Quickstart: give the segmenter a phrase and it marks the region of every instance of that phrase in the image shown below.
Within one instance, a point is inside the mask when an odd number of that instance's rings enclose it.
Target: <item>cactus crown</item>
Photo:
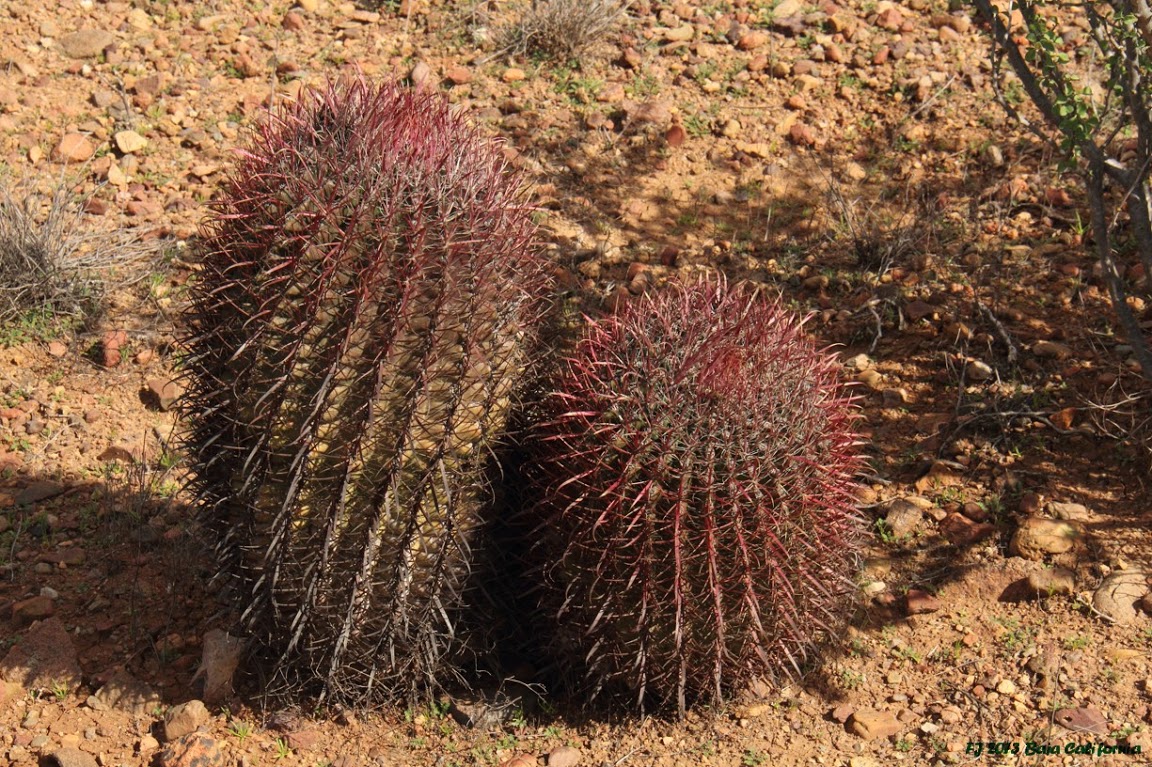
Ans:
[[[802,334],[802,321],[745,284],[730,290],[723,281],[702,281],[672,286],[628,305],[620,314],[593,322],[558,376],[537,436],[541,457],[535,469],[538,556],[554,589],[542,601],[553,617],[564,654],[576,658],[592,695],[606,691],[626,695],[640,708],[674,706],[682,712],[691,701],[717,701],[753,678],[799,674],[811,648],[844,620],[861,529],[854,511],[853,476],[857,466],[854,406],[839,384],[837,363]]]

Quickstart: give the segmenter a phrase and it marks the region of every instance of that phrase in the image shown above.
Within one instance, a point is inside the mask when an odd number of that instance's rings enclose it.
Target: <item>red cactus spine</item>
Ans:
[[[800,320],[747,285],[730,290],[722,281],[672,286],[628,305],[620,314],[593,322],[559,375],[537,435],[534,518],[540,523],[537,561],[544,561],[552,596],[541,600],[591,693],[621,693],[642,708],[676,707],[681,713],[694,701],[719,701],[755,677],[774,679],[799,672],[812,649],[845,618],[861,529],[854,507],[853,476],[858,464],[854,405],[839,383],[836,361],[804,336]]]
[[[500,438],[545,302],[548,282],[519,178],[509,171],[498,144],[483,138],[437,96],[355,79],[304,95],[266,120],[223,188],[201,246],[202,268],[187,321],[189,450],[202,509],[220,544],[221,573],[235,583],[245,626],[274,665],[273,677],[294,688],[316,682],[324,694],[366,703],[435,686],[454,642],[453,627],[472,560],[471,546],[488,498],[486,471],[493,445]]]

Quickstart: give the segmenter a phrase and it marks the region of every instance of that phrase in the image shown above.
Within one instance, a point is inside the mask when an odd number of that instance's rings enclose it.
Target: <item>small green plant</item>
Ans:
[[[250,724],[239,720],[232,720],[227,731],[235,737],[242,744],[252,733],[252,728]]]
[[[274,758],[277,760],[281,760],[286,758],[291,755],[292,751],[286,740],[283,738],[277,738],[274,745],[276,752]]]
[[[840,673],[840,683],[843,688],[849,690],[855,690],[864,682],[864,675],[858,672],[853,671],[849,669],[842,669]]]
[[[912,750],[915,742],[910,739],[906,738],[902,738],[897,740],[894,746],[897,751],[906,753]]]
[[[64,682],[56,682],[51,686],[51,691],[57,702],[62,702],[67,698],[70,692],[70,686]]]
[[[756,749],[750,748],[744,751],[741,758],[741,765],[744,767],[759,767],[767,761],[767,756]]]
[[[1063,638],[1063,644],[1064,648],[1070,651],[1081,650],[1087,647],[1089,643],[1089,639],[1083,635],[1078,634]]]

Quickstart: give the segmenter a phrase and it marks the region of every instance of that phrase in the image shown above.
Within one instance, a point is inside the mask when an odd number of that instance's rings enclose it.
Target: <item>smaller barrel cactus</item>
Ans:
[[[534,437],[531,517],[537,525],[532,561],[545,562],[542,605],[568,678],[583,678],[585,693],[620,695],[642,709],[685,708],[694,702],[719,702],[755,678],[774,680],[800,673],[813,648],[847,618],[862,528],[855,510],[853,477],[858,464],[854,403],[839,383],[837,361],[804,336],[801,320],[747,284],[731,289],[722,281],[704,280],[669,286],[627,305],[619,314],[592,322],[558,375]]]
[[[269,684],[291,691],[302,688],[357,703],[431,691],[449,671],[445,660],[459,645],[456,627],[471,579],[473,547],[492,500],[488,473],[525,369],[532,365],[534,337],[549,294],[549,273],[538,249],[521,179],[510,170],[498,143],[482,136],[437,95],[353,78],[304,95],[266,119],[224,184],[200,246],[201,269],[187,321],[187,445],[205,525],[217,537],[221,574],[233,586],[242,625],[268,663]]]

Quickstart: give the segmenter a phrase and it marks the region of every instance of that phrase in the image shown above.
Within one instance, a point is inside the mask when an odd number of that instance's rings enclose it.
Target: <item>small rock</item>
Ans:
[[[163,767],[225,767],[228,762],[215,740],[206,735],[195,733],[181,738],[166,747],[159,755],[159,764]]]
[[[925,318],[931,318],[938,313],[938,308],[922,300],[914,300],[907,303],[904,308],[904,312],[910,321],[915,322]]]
[[[1136,604],[1150,591],[1143,571],[1120,571],[1107,576],[1093,594],[1093,607],[1119,625],[1126,625],[1135,622],[1137,618]]]
[[[147,399],[162,412],[168,412],[183,393],[182,387],[175,380],[164,378],[154,378],[147,381]]]
[[[73,747],[66,747],[58,750],[49,755],[48,759],[49,763],[53,763],[59,767],[97,767],[97,761],[92,755]]]
[[[89,705],[98,710],[119,710],[134,716],[148,716],[163,703],[160,698],[151,687],[122,670],[117,670],[108,680],[89,700]]]
[[[409,77],[413,85],[418,88],[427,83],[432,75],[431,67],[427,63],[420,61],[415,64],[411,69]]]
[[[864,708],[854,712],[848,722],[850,730],[855,734],[867,740],[889,737],[898,733],[903,729],[903,724],[891,713],[887,711],[877,711],[872,709]]]
[[[875,21],[876,25],[882,29],[893,31],[899,31],[904,22],[903,16],[896,7],[891,6],[878,14]]]
[[[971,545],[994,535],[996,531],[995,527],[987,523],[978,523],[974,522],[962,514],[955,512],[947,515],[939,524],[940,531],[952,544],[958,546]]]
[[[1047,358],[1061,360],[1068,358],[1072,355],[1071,349],[1067,346],[1057,342],[1044,340],[1036,342],[1032,347],[1031,350],[1034,355],[1041,358]]]
[[[1054,720],[1061,725],[1070,730],[1077,732],[1087,732],[1102,736],[1107,735],[1109,731],[1107,719],[1097,709],[1090,707],[1079,707],[1077,708],[1066,708],[1057,710],[1054,715]]]
[[[940,604],[938,599],[930,593],[917,589],[909,589],[905,596],[905,601],[906,611],[908,615],[915,615],[935,612],[940,609]]]
[[[809,147],[814,146],[817,142],[816,134],[812,128],[806,124],[801,122],[796,122],[788,129],[788,138],[794,145]]]
[[[79,133],[69,133],[63,136],[52,152],[52,158],[55,162],[66,163],[80,163],[85,162],[92,158],[95,152],[95,147],[87,137]]]
[[[245,644],[243,640],[232,636],[217,628],[204,633],[201,665],[192,680],[203,678],[203,698],[206,702],[213,703],[224,699],[231,693],[233,676],[239,663]]]
[[[527,754],[517,754],[500,764],[499,767],[537,767],[538,762],[535,756]]]
[[[66,56],[77,59],[94,58],[100,55],[107,48],[115,43],[115,35],[103,30],[82,29],[61,38],[58,42],[58,47]]]
[[[849,767],[880,767],[880,764],[874,758],[867,756],[854,756],[849,761]]]
[[[321,740],[321,733],[315,729],[303,729],[290,732],[287,736],[287,742],[290,748],[296,751],[308,751],[314,749]]]
[[[561,746],[549,752],[546,762],[547,767],[574,767],[581,761],[581,752],[576,748],[569,746]]]
[[[527,75],[523,69],[513,67],[507,69],[502,73],[501,78],[505,83],[509,83],[522,81],[526,79]]]
[[[0,680],[20,685],[27,689],[48,688],[60,684],[66,685],[70,691],[79,686],[82,680],[82,670],[70,635],[59,618],[49,617],[28,629],[0,662]]]
[[[114,367],[120,364],[122,358],[121,349],[128,341],[128,337],[126,332],[122,330],[109,331],[104,334],[100,346],[100,360],[105,367]]]
[[[1078,529],[1068,522],[1037,517],[1026,517],[1021,523],[1011,541],[1009,549],[1011,554],[1035,561],[1043,561],[1046,556],[1052,554],[1062,554],[1072,550],[1080,536]]]
[[[1075,576],[1072,571],[1062,567],[1054,567],[1050,569],[1039,570],[1029,574],[1026,580],[1027,588],[1033,598],[1040,598],[1059,595],[1069,595],[1074,592],[1075,584]]]
[[[658,29],[656,31],[658,35],[668,42],[682,42],[691,41],[695,34],[695,27],[690,24],[686,24],[679,27]]]
[[[923,519],[923,509],[906,499],[898,499],[890,502],[887,507],[885,521],[893,536],[899,539],[910,535],[916,531]]]
[[[295,11],[288,11],[284,16],[282,22],[283,28],[292,31],[298,31],[303,29],[306,25],[304,17],[299,13]]]
[[[164,717],[164,735],[166,741],[173,741],[194,732],[209,721],[210,715],[204,704],[198,700],[192,700],[173,707]]]
[[[148,140],[135,131],[131,130],[123,130],[114,134],[114,142],[121,153],[126,154],[130,154],[141,151],[148,146]]]
[[[471,70],[463,66],[453,66],[446,70],[445,75],[446,79],[456,85],[464,85],[473,81],[473,74]]]
[[[1061,502],[1050,502],[1048,505],[1049,512],[1057,519],[1076,522],[1085,522],[1090,521],[1091,513],[1085,505],[1077,503]]]
[[[1017,691],[1017,687],[1015,683],[1008,679],[1004,679],[997,685],[996,690],[1000,695],[1014,695]]]
[[[50,499],[64,493],[67,487],[61,483],[50,480],[38,480],[30,483],[16,494],[12,502],[19,506],[29,506],[44,500]]]
[[[995,372],[993,368],[985,362],[978,360],[970,360],[965,367],[965,374],[968,379],[975,382],[980,382],[988,380],[995,376]]]
[[[846,723],[850,717],[854,714],[856,708],[850,704],[845,703],[837,706],[831,710],[829,715],[833,720],[842,724]]]
[[[53,600],[46,597],[37,595],[14,603],[11,608],[11,618],[20,627],[52,616],[55,612],[55,604]]]
[[[749,51],[760,47],[770,40],[768,34],[762,31],[757,30],[753,30],[741,36],[737,42],[736,47],[742,51]]]
[[[59,341],[50,341],[48,345],[48,353],[52,356],[59,358],[64,356],[67,352],[67,346]]]

